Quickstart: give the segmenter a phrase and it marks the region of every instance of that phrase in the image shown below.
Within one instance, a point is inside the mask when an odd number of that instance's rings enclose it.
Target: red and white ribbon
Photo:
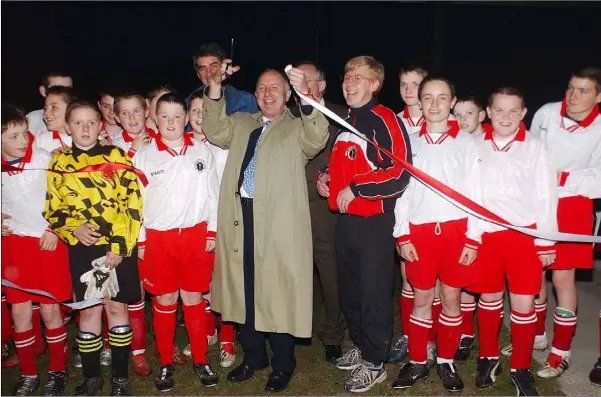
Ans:
[[[601,243],[601,236],[584,235],[555,232],[547,232],[535,229],[517,226],[511,224],[500,217],[432,177],[385,149],[367,139],[357,130],[351,125],[324,106],[310,98],[300,93],[295,89],[296,93],[305,101],[321,112],[347,129],[358,137],[370,144],[380,151],[384,153],[393,160],[399,163],[415,178],[443,198],[464,211],[479,218],[507,228],[515,230],[534,237],[552,241],[594,243]],[[285,68],[286,74],[291,67],[290,65]]]

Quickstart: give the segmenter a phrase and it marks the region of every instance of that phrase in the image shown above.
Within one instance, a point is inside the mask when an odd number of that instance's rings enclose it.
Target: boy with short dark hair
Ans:
[[[144,259],[144,285],[146,290],[155,295],[153,306],[153,324],[160,361],[155,382],[157,389],[162,392],[171,391],[174,385],[173,372],[173,339],[175,330],[178,295],[182,298],[185,325],[190,340],[194,371],[204,387],[217,386],[219,378],[207,362],[207,341],[205,329],[205,304],[201,294],[208,292],[212,268],[211,253],[215,247],[215,243],[219,183],[214,159],[207,146],[185,134],[185,127],[188,121],[185,101],[174,94],[165,94],[157,101],[157,122],[160,135],[138,151],[134,158],[134,164],[149,177],[149,183],[142,191],[144,201],[144,227],[140,239],[139,256]]]
[[[472,134],[479,134],[483,133],[483,128],[487,128],[482,124],[486,117],[486,112],[484,106],[474,93],[470,92],[463,95],[458,95],[456,103],[453,109],[453,114],[459,125],[462,131]]]
[[[483,388],[492,386],[501,372],[498,342],[504,291],[507,285],[511,307],[511,335],[513,350],[510,362],[510,375],[518,395],[533,396],[538,395],[530,370],[532,352],[536,329],[535,297],[539,290],[542,278],[541,270],[553,264],[556,256],[555,242],[533,237],[484,220],[478,220],[478,228],[482,241],[478,259],[474,265],[475,281],[467,290],[481,294],[478,306],[479,352],[476,387]],[[475,141],[478,161],[474,178],[480,191],[479,204],[516,226],[534,228],[546,232],[557,232],[557,198],[555,173],[543,142],[537,136],[528,133],[522,121],[527,111],[522,94],[516,88],[504,87],[491,94],[487,111],[494,129]]]
[[[13,168],[2,171],[2,205],[3,219],[2,244],[2,278],[24,288],[46,291],[55,297],[59,302],[68,300],[71,295],[71,280],[69,275],[67,251],[66,247],[49,228],[48,224],[41,214],[46,196],[46,170],[51,157],[46,151],[33,147],[33,138],[29,136],[27,120],[23,111],[15,107],[2,105],[2,165]],[[66,369],[66,333],[58,303],[52,299],[11,288],[6,288],[6,300],[12,307],[12,316],[14,324],[14,341],[19,358],[21,377],[13,389],[13,395],[30,395],[40,386],[40,379],[37,373],[34,346],[35,335],[32,320],[32,301],[40,303],[42,320],[46,326],[45,335],[48,343],[49,357],[48,378],[43,390],[45,395],[63,395],[68,379]]]
[[[150,142],[150,139],[155,136],[155,132],[145,125],[149,116],[149,111],[146,100],[141,94],[134,92],[129,92],[118,95],[115,99],[114,104],[115,115],[122,127],[122,132],[113,139],[113,144],[125,151],[131,159],[137,151]]]
[[[73,147],[54,156],[49,169],[67,173],[48,172],[47,195],[43,216],[49,221],[51,230],[68,245],[70,271],[73,282],[74,298],[76,302],[84,301],[90,288],[99,285],[92,280],[85,281],[85,276],[91,273],[105,285],[108,274],[103,270],[94,268],[92,262],[98,260],[105,261],[104,267],[116,270],[119,291],[106,301],[112,361],[111,395],[130,395],[128,371],[132,331],[129,325],[127,304],[140,301],[140,287],[136,261],[137,255],[136,242],[142,222],[142,204],[137,174],[131,169],[118,168],[116,162],[131,167],[131,162],[123,150],[113,146],[101,146],[98,141],[100,130],[101,116],[97,107],[90,103],[75,101],[70,104],[65,115],[69,132],[73,139]],[[93,395],[102,388],[103,382],[100,371],[100,353],[103,347],[101,329],[103,304],[81,310],[77,342],[83,366],[83,380],[76,386],[75,395]],[[105,166],[106,170],[84,172],[78,171],[87,166]]]
[[[114,105],[116,94],[114,89],[109,89],[101,92],[97,104],[102,115],[102,122],[99,139],[100,139],[102,144],[107,145],[112,144],[112,141],[121,130],[121,128],[118,123],[114,110]]]

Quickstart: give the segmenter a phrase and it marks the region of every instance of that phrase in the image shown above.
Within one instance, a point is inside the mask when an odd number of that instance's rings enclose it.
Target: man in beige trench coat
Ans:
[[[221,313],[223,320],[239,323],[240,339],[244,352],[244,362],[228,374],[229,381],[238,382],[250,379],[254,372],[269,365],[266,351],[265,336],[269,339],[274,355],[271,364],[273,369],[266,386],[267,392],[279,392],[287,387],[295,367],[294,348],[294,337],[311,338],[312,319],[313,271],[311,229],[305,168],[307,161],[319,153],[325,146],[329,137],[327,120],[320,112],[309,105],[302,106],[302,115],[295,119],[285,106],[291,95],[290,83],[302,94],[310,94],[304,73],[295,67],[288,72],[289,83],[281,72],[273,70],[264,71],[258,80],[255,94],[260,111],[254,114],[236,113],[230,116],[225,115],[226,104],[221,85],[225,75],[237,71],[227,61],[223,63],[221,73],[216,73],[205,92],[203,116],[203,131],[210,142],[229,151],[221,186],[219,203],[216,258],[211,289],[211,309]]]

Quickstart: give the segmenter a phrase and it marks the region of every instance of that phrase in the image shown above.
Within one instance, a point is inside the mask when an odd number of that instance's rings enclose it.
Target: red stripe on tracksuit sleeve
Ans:
[[[378,151],[375,158],[368,159],[373,163],[381,165],[376,169],[356,176],[350,186],[356,197],[361,197],[370,200],[377,200],[387,198],[399,197],[409,183],[410,175],[400,163],[392,161],[388,156],[378,156]],[[381,122],[375,135],[380,141],[375,143],[411,164],[411,157],[408,134],[394,113],[381,105],[377,105],[372,110],[376,116],[380,118]]]

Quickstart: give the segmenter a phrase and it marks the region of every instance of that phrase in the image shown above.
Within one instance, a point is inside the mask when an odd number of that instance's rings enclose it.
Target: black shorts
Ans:
[[[86,246],[79,243],[74,246],[69,246],[69,264],[75,300],[77,302],[83,301],[87,287],[88,286],[80,281],[80,277],[85,273],[92,270],[91,262],[103,256],[105,256],[108,250],[108,245],[104,245]],[[119,288],[119,293],[111,300],[117,302],[130,304],[141,300],[141,290],[137,264],[137,249],[134,249],[131,257],[123,257],[121,262],[116,268],[117,277]]]

